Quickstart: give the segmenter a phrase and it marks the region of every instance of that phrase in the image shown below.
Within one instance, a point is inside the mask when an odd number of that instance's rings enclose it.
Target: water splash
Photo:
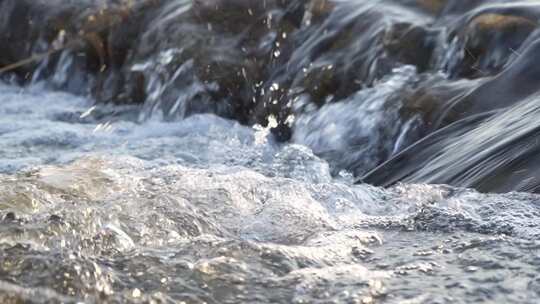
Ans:
[[[38,296],[49,302],[88,302],[111,301],[134,303],[145,301],[297,303],[322,301],[355,302],[447,301],[452,298],[517,302],[537,298],[536,257],[530,252],[538,247],[538,197],[530,194],[486,194],[446,186],[404,185],[388,189],[353,184],[350,178],[332,179],[328,164],[313,154],[309,148],[292,144],[278,145],[271,138],[260,142],[256,130],[210,115],[196,115],[174,123],[152,120],[140,126],[129,108],[112,116],[101,107],[90,108],[89,101],[66,94],[27,90],[4,86],[1,109],[4,119],[17,124],[2,125],[0,140],[3,170],[13,173],[0,175],[0,296],[3,301],[32,301]],[[115,126],[109,131],[92,132],[104,120]],[[48,130],[35,137],[36,125]],[[516,271],[525,274],[517,279],[511,275]]]

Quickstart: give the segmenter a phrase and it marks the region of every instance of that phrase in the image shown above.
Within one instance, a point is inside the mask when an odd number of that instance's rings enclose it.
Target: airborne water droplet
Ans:
[[[142,293],[141,292],[138,288],[135,288],[132,292],[132,297],[137,298],[141,297]]]

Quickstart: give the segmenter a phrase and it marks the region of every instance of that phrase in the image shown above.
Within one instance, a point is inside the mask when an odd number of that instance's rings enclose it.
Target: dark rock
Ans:
[[[413,65],[417,67],[419,72],[423,72],[430,68],[433,52],[434,51],[438,32],[429,29],[425,26],[421,26],[409,23],[397,23],[392,25],[388,31],[385,34],[383,42],[385,50],[394,58],[401,63]]]
[[[9,212],[7,213],[6,213],[4,217],[4,221],[8,221],[11,222],[16,220],[17,218],[14,212]]]
[[[470,93],[453,99],[435,124],[443,127],[424,138],[364,176],[361,180],[368,183],[387,186],[398,182],[421,183],[437,183],[476,188],[481,191],[492,192],[521,191],[540,191],[539,158],[540,145],[537,140],[540,133],[536,118],[540,111],[537,105],[537,94],[540,89],[540,69],[533,63],[540,52],[540,39],[530,45],[515,62],[498,76],[484,83]]]
[[[391,72],[392,68],[405,64],[415,65],[421,71],[429,69],[436,35],[414,11],[400,11],[401,7],[388,3],[381,7],[355,2],[336,2],[328,0],[266,1],[244,0],[196,0],[192,3],[183,1],[140,0],[133,2],[111,1],[105,8],[100,1],[86,0],[82,2],[58,1],[3,0],[0,7],[6,16],[0,26],[0,65],[7,65],[47,51],[56,45],[66,47],[65,51],[56,53],[45,61],[32,63],[16,70],[22,79],[45,79],[56,88],[84,94],[90,92],[99,102],[130,103],[144,103],[149,113],[158,111],[171,118],[202,112],[211,112],[249,124],[266,124],[269,116],[275,116],[280,127],[274,130],[279,139],[288,139],[292,133],[286,122],[293,111],[295,97],[306,92],[318,106],[348,97],[359,89],[369,86]],[[21,27],[20,20],[28,20]]]
[[[436,124],[444,126],[461,119],[465,117],[491,111],[505,107],[511,106],[528,96],[540,90],[540,84],[537,79],[540,79],[540,67],[534,63],[538,60],[538,55],[540,51],[540,40],[537,40],[525,49],[522,55],[505,70],[500,74],[492,79],[484,83],[462,98],[458,98],[450,102],[447,110],[443,111]]]
[[[510,5],[505,4],[483,7],[474,11],[466,16],[464,22],[455,29],[455,33],[448,38],[453,39],[452,46],[455,51],[448,56],[451,58],[446,67],[452,77],[463,77],[474,78],[494,75],[501,71],[511,57],[516,56],[526,38],[538,27],[537,21],[540,14],[531,14],[531,11],[538,11],[539,7],[531,7],[531,5],[518,4]]]
[[[53,214],[51,215],[50,215],[48,220],[50,221],[48,222],[57,223],[62,223],[63,221],[62,217],[58,215],[54,214]]]

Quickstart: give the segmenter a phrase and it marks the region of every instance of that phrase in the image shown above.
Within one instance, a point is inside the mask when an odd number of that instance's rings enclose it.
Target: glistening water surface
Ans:
[[[91,102],[83,98],[33,87],[24,89],[1,85],[0,108],[3,121],[0,133],[0,219],[0,298],[3,303],[273,303],[442,303],[507,302],[536,303],[540,296],[540,204],[540,197],[532,194],[481,194],[474,191],[434,185],[401,185],[388,189],[352,184],[352,177],[345,173],[332,177],[327,163],[314,155],[309,148],[295,144],[276,144],[264,127],[251,128],[211,115],[196,115],[178,122],[163,122],[158,119],[137,123],[137,108],[93,107]]]
[[[0,303],[365,303],[540,303],[540,195],[521,192],[540,192],[540,81],[540,0],[15,0],[0,0]]]

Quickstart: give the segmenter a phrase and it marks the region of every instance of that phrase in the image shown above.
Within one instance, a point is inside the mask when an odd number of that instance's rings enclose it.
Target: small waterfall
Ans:
[[[540,303],[539,247],[540,225],[540,127],[540,0],[0,0],[0,303],[273,303]]]
[[[305,145],[329,162],[335,175],[344,170],[368,181],[385,185],[408,179],[401,172],[398,160],[417,173],[411,182],[442,182],[481,189],[481,180],[466,182],[452,176],[442,178],[432,170],[427,174],[425,161],[439,168],[448,164],[434,156],[414,161],[406,155],[445,135],[450,141],[457,128],[459,136],[472,136],[471,121],[497,110],[509,109],[538,91],[535,68],[528,68],[535,57],[540,4],[536,2],[479,0],[465,4],[455,0],[443,2],[439,1],[388,0],[370,1],[297,0],[293,1],[270,0],[261,2],[238,0],[111,1],[105,4],[96,2],[35,4],[30,1],[5,0],[0,6],[5,10],[0,29],[7,33],[0,51],[0,64],[53,50],[60,50],[42,60],[26,65],[15,71],[19,81],[90,96],[98,103],[139,104],[138,122],[153,120],[179,121],[199,113],[212,113],[247,125],[268,128],[278,142],[290,141]],[[445,151],[445,147],[435,144],[425,148],[437,156]],[[13,15],[31,19],[32,23],[21,29]],[[481,149],[482,138],[470,139],[469,144]],[[7,39],[16,34],[21,44],[9,44]],[[392,177],[387,172],[377,177],[378,172],[389,170],[396,174]],[[514,188],[505,186],[501,189],[525,190],[532,187]]]
[[[356,175],[360,175],[373,168],[401,148],[406,141],[410,140],[409,134],[416,119],[406,120],[399,114],[402,110],[402,101],[400,97],[417,79],[416,69],[410,65],[405,67],[394,70],[391,77],[384,79],[373,88],[360,91],[346,100],[325,105],[319,109],[314,109],[310,112],[299,114],[295,119],[293,142],[309,146],[317,154],[327,159],[335,170],[342,170],[353,169]]]

